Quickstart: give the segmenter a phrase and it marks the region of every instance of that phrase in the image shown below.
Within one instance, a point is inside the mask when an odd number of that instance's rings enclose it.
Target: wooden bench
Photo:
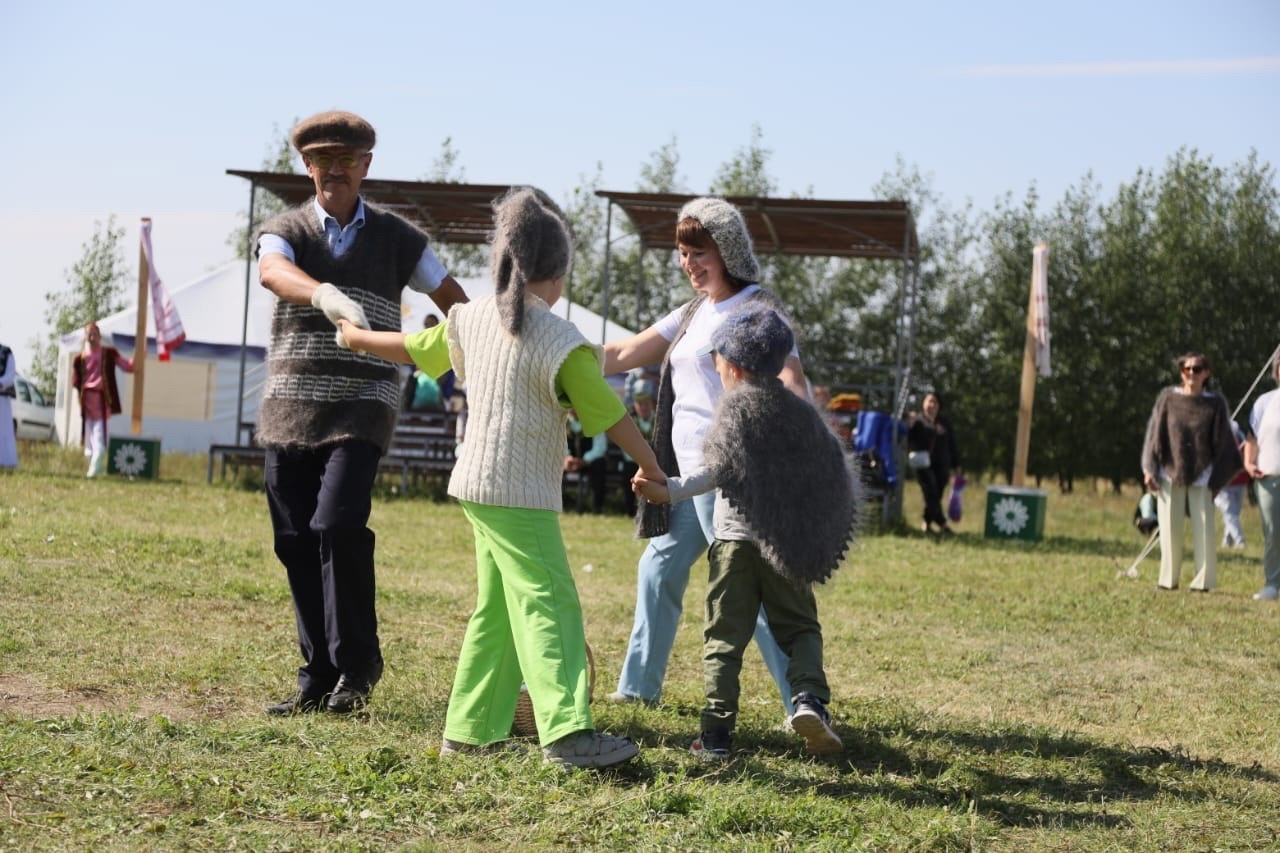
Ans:
[[[449,412],[405,412],[400,414],[388,451],[380,460],[378,473],[398,476],[402,492],[425,478],[449,476],[455,460],[457,414]],[[238,475],[241,467],[263,467],[265,460],[265,449],[252,444],[252,425],[241,425],[249,429],[249,444],[214,444],[209,447],[207,482],[212,484],[215,468],[220,464],[220,479],[226,479],[228,466],[232,469],[233,478]]]

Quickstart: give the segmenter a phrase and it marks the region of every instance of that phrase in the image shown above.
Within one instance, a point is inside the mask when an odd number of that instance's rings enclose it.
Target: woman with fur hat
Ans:
[[[606,375],[661,362],[653,441],[659,464],[668,473],[691,471],[701,466],[703,439],[723,387],[707,350],[712,335],[728,315],[750,301],[763,300],[778,305],[778,300],[759,286],[760,269],[742,213],[723,199],[704,197],[687,202],[677,216],[676,239],[681,265],[695,292],[695,298],[630,339],[604,345]],[[616,691],[607,697],[613,702],[659,701],[691,568],[712,543],[714,494],[705,494],[672,506],[644,504],[638,522],[639,533],[651,539],[638,564],[638,591],[634,623]],[[792,692],[786,676],[787,660],[774,639],[762,612],[754,634],[789,716],[792,711]],[[808,400],[807,382],[796,350],[787,356],[780,378],[785,386]]]
[[[521,681],[527,686],[546,760],[564,766],[604,767],[633,757],[639,749],[631,740],[595,732],[589,705],[589,672],[581,608],[564,547],[558,515],[562,508],[561,482],[567,412],[573,407],[588,436],[603,431],[636,460],[644,476],[665,480],[653,452],[602,375],[599,349],[589,344],[573,324],[554,315],[549,309],[561,296],[572,253],[568,227],[552,202],[527,187],[511,191],[495,204],[495,231],[490,254],[496,293],[452,309],[445,324],[408,335],[363,330],[343,319],[338,322],[343,345],[397,361],[413,363],[433,377],[452,369],[468,389],[469,430],[448,485],[448,493],[459,500],[475,532],[478,580],[477,603],[464,638],[445,723],[443,754],[474,751],[504,741],[511,733]]]

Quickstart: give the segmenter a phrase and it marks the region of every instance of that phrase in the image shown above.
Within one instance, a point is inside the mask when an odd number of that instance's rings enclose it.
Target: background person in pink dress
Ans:
[[[95,321],[86,324],[84,347],[73,361],[73,385],[79,393],[82,421],[82,441],[89,464],[86,476],[92,478],[106,471],[107,422],[110,416],[122,412],[116,377],[116,367],[132,374],[134,370],[134,360],[125,357],[115,348],[101,346],[101,332]]]

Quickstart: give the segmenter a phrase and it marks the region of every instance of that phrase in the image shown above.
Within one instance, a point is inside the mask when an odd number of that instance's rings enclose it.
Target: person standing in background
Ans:
[[[907,446],[913,457],[917,454],[926,454],[923,465],[911,464],[922,492],[924,503],[922,531],[930,533],[934,524],[940,533],[949,536],[952,532],[943,510],[942,499],[953,469],[958,473],[960,469],[959,455],[954,433],[948,420],[940,414],[941,400],[937,392],[931,391],[924,396],[919,414],[909,413],[908,420]]]
[[[1247,547],[1241,519],[1241,512],[1243,507],[1246,489],[1250,481],[1250,474],[1242,468],[1238,475],[1224,486],[1214,497],[1214,503],[1222,515],[1224,532],[1221,544],[1222,548],[1241,549]],[[1231,427],[1237,444],[1243,449],[1244,434],[1233,421]]]
[[[1280,598],[1280,501],[1280,389],[1275,389],[1260,396],[1251,410],[1243,453],[1245,469],[1253,480],[1261,518],[1264,543],[1263,558],[1264,586],[1253,596],[1253,600],[1274,601]],[[1280,357],[1273,363],[1273,376],[1280,384]]]
[[[12,401],[16,393],[16,365],[12,350],[0,343],[0,468],[17,468],[18,460]]]
[[[103,474],[106,468],[107,422],[112,415],[121,413],[122,409],[116,377],[116,367],[130,374],[134,371],[134,361],[121,355],[117,348],[101,346],[101,331],[95,321],[86,324],[84,346],[73,362],[73,387],[78,391],[82,418],[82,441],[86,457],[90,460],[86,476],[90,478]]]
[[[1183,552],[1183,521],[1189,513],[1193,537],[1196,574],[1189,585],[1192,591],[1207,592],[1216,587],[1216,561],[1213,495],[1234,477],[1243,465],[1231,426],[1226,399],[1207,387],[1212,368],[1205,354],[1192,351],[1177,358],[1181,384],[1164,388],[1155,402],[1144,442],[1141,460],[1145,488],[1157,494],[1161,563],[1157,587],[1170,591],[1179,587]]]

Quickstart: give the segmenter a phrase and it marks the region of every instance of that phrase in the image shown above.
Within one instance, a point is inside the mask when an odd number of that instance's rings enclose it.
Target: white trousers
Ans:
[[[1244,547],[1245,540],[1241,522],[1241,516],[1246,486],[1241,485],[1223,487],[1214,499],[1215,504],[1221,512],[1224,526],[1223,547]]]
[[[1190,585],[1193,590],[1210,591],[1216,585],[1215,512],[1210,491],[1206,486],[1178,486],[1166,480],[1161,482],[1157,503],[1161,557],[1161,563],[1158,586],[1174,590],[1179,584],[1183,555],[1183,537],[1184,521],[1189,520],[1192,532],[1195,566],[1197,572]]]
[[[106,461],[106,421],[98,419],[86,419],[84,427],[84,455],[90,459],[87,477],[93,477],[105,473]]]

